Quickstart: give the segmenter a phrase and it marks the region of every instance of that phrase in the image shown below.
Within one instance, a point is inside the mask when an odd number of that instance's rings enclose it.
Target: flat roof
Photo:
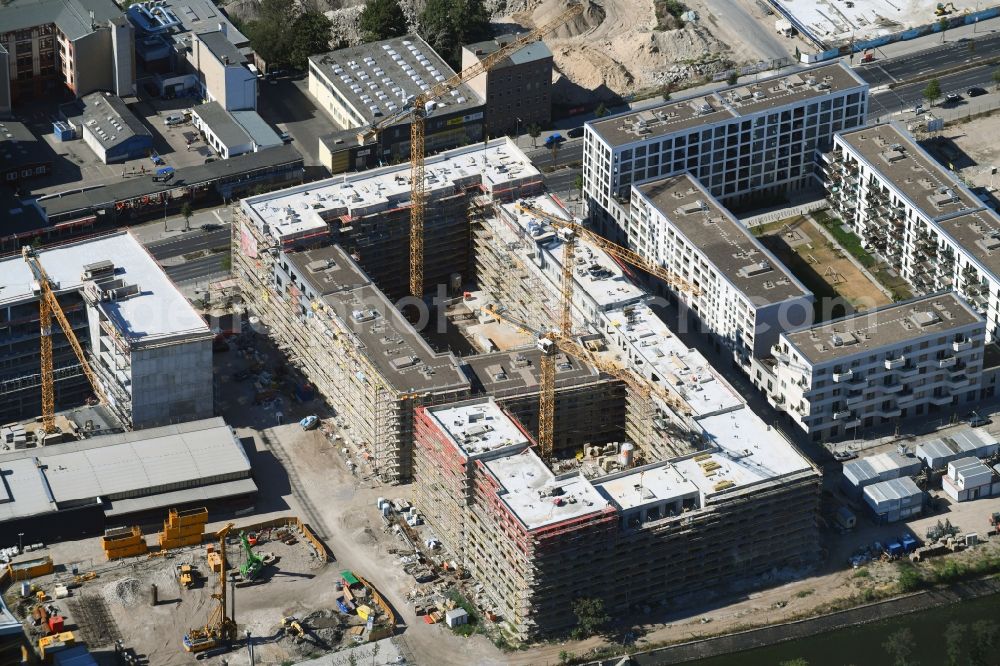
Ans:
[[[804,101],[855,88],[867,90],[867,84],[847,65],[839,61],[832,64],[821,65],[794,73],[764,78],[752,84],[740,84],[709,93],[685,97],[638,111],[630,111],[604,119],[585,123],[612,148],[636,143],[690,129],[711,125],[720,121],[777,109]]]
[[[539,389],[541,351],[534,347],[463,357],[462,361],[474,382],[478,383],[481,391],[501,398],[529,393],[537,393]],[[579,384],[591,383],[600,379],[600,373],[574,357],[560,353],[556,355],[555,376],[557,389]]]
[[[351,218],[370,215],[409,205],[411,193],[409,163],[338,176],[244,199],[240,206],[262,224],[267,224],[270,234],[277,239],[326,228],[327,222],[340,219],[348,223]],[[440,196],[452,196],[457,188],[481,185],[490,193],[516,188],[522,184],[540,182],[541,174],[513,142],[504,137],[490,141],[485,145],[478,143],[427,157],[425,166],[426,194],[430,203]]]
[[[426,408],[426,412],[442,432],[449,436],[455,445],[467,459],[513,447],[522,448],[530,444],[529,439],[511,418],[496,403],[492,397]]]
[[[135,136],[142,136],[152,138],[152,134],[120,98],[108,92],[93,92],[66,106],[76,106],[77,114],[66,113],[77,124],[82,125],[82,129],[90,131],[105,150],[112,148]]]
[[[139,287],[139,293],[129,298],[113,301],[101,301],[98,305],[115,325],[120,333],[132,343],[159,341],[177,336],[211,335],[211,329],[131,232],[121,231],[97,238],[77,241],[60,246],[43,248],[38,251],[41,263],[60,292],[79,291],[84,287],[83,269],[87,265],[111,259],[116,268],[115,277]],[[22,257],[16,256],[0,260],[0,306],[38,300],[31,287],[32,275],[29,267]]]
[[[247,63],[247,59],[244,55],[229,39],[223,32],[217,29],[209,32],[194,33],[198,39],[203,43],[219,62],[228,65],[241,65]]]
[[[192,107],[191,111],[200,118],[216,136],[223,145],[230,148],[251,143],[251,138],[247,131],[240,125],[230,113],[217,102],[214,101]]]
[[[229,113],[250,137],[259,149],[280,145],[284,143],[277,133],[260,115],[256,110],[236,110]]]
[[[32,200],[21,200],[5,187],[0,187],[0,219],[4,220],[0,231],[0,237],[8,237],[35,232],[47,226],[45,217],[38,205]]]
[[[803,286],[779,260],[775,257],[695,179],[686,173],[633,187],[676,228],[697,250],[701,252],[722,276],[757,306],[773,304],[791,299],[811,296],[811,292]]]
[[[960,212],[982,209],[984,204],[912,139],[911,135],[895,123],[884,123],[838,134],[839,139],[853,148],[871,168],[883,175],[890,187],[900,192],[930,221]]]
[[[1000,215],[987,207],[978,211],[962,214],[957,216],[939,220],[934,222],[966,252],[974,257],[989,272],[996,276],[1000,276]]]
[[[469,388],[469,382],[461,370],[455,356],[449,352],[436,353],[349,255],[339,245],[327,245],[315,249],[285,253],[285,257],[302,279],[304,290],[315,292],[313,302],[323,304],[326,313],[337,318],[356,338],[355,343],[363,348],[368,359],[394,388],[400,391],[431,391]]]
[[[540,39],[521,48],[502,61],[494,65],[492,69],[496,69],[511,65],[518,65],[553,57],[552,53],[543,40]],[[463,47],[480,60],[484,57],[494,53],[521,36],[516,34],[499,35],[493,39],[470,44]]]
[[[60,196],[54,196],[42,199],[38,203],[50,217],[60,216],[78,212],[89,212],[103,208],[110,208],[118,201],[128,200],[180,186],[188,186],[202,184],[233,177],[259,170],[297,164],[301,166],[304,158],[290,145],[282,145],[224,160],[217,160],[210,163],[177,168],[174,179],[166,185],[152,181],[152,175],[147,179],[136,178],[106,186]]]
[[[356,115],[354,127],[367,126],[402,111],[409,97],[427,92],[435,85],[451,78],[456,73],[425,41],[414,33],[405,36],[356,46],[309,57],[311,72],[319,71],[329,84],[335,89],[342,100],[350,104]],[[435,108],[449,113],[480,106],[482,102],[467,84],[463,84],[435,102]]]
[[[152,9],[167,9],[165,16],[179,22],[178,32],[193,32],[197,33],[218,31],[220,22],[225,25],[227,38],[237,47],[249,45],[249,39],[236,28],[222,9],[210,0],[156,0],[155,3],[137,3],[129,7],[127,13],[131,21],[147,32],[157,34],[164,32],[161,28],[162,22],[150,22],[139,8],[142,4]]]
[[[171,492],[184,485],[204,485],[215,482],[249,478],[251,471],[249,459],[232,430],[220,416],[215,418],[119,434],[101,436],[42,448],[24,449],[0,454],[0,468],[10,492],[9,502],[0,502],[0,521],[29,517],[101,499],[115,501],[117,495],[126,500],[155,493],[158,489]]]
[[[532,449],[528,448],[512,454],[484,460],[482,464],[495,478],[500,486],[499,498],[528,531],[534,530],[564,521],[602,513],[609,508],[608,500],[598,492],[591,482],[577,472],[556,477]]]
[[[943,292],[888,305],[782,334],[805,360],[815,365],[829,362],[859,354],[867,354],[878,349],[897,346],[929,336],[935,336],[975,324],[985,326],[983,318],[971,308],[965,300],[953,292]]]
[[[50,157],[41,155],[40,151],[47,150],[47,145],[36,137],[23,123],[7,120],[0,122],[0,166],[7,168],[15,167],[43,162],[51,162]]]
[[[53,23],[71,40],[76,40],[93,32],[91,15],[93,11],[93,18],[99,25],[111,19],[122,16],[122,10],[111,0],[9,0],[0,5],[0,23],[4,32],[20,30],[46,24]]]

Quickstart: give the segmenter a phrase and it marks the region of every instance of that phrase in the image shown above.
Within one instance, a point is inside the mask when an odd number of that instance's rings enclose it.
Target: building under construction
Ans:
[[[433,281],[446,281],[445,305],[420,314],[415,325],[387,300],[382,282],[401,293],[408,277],[409,168],[400,166],[351,175],[243,200],[234,225],[234,267],[248,309],[326,397],[346,440],[384,481],[413,481],[419,508],[447,548],[482,584],[491,607],[522,640],[563,630],[572,622],[571,601],[580,596],[602,596],[613,609],[654,602],[815,557],[820,473],[782,437],[748,408],[742,396],[695,350],[684,344],[654,311],[651,298],[602,244],[583,236],[574,239],[551,225],[570,216],[543,192],[538,172],[507,139],[483,145],[458,149],[427,159],[426,294],[433,294]],[[558,323],[567,293],[571,304],[567,347],[554,353],[554,434],[550,451],[533,444],[542,402],[542,355],[535,338]],[[437,352],[426,340],[448,340],[455,326],[483,353],[459,357],[450,347]],[[443,322],[434,315],[464,309],[464,315]]]
[[[107,407],[126,428],[142,428],[210,417],[213,413],[211,330],[138,241],[130,233],[117,233],[38,251],[37,257],[48,273],[53,290],[108,399]],[[0,261],[0,368],[0,420],[5,422],[34,418],[41,413],[39,290],[29,266],[19,254]],[[61,329],[53,330],[53,375],[57,409],[80,406],[93,391]]]

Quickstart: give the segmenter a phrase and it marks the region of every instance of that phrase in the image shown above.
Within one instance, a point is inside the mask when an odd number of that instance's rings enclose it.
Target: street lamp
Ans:
[[[23,551],[23,539],[24,533],[19,531],[18,535],[19,539],[19,554],[24,552]]]
[[[168,231],[167,226],[167,198],[168,197],[164,196],[164,232]]]
[[[519,147],[520,125],[522,121],[520,117],[516,117],[516,124],[515,141],[515,145]]]

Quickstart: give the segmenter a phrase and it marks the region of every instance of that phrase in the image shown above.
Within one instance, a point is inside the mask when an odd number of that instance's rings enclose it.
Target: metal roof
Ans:
[[[0,5],[0,24],[4,32],[19,30],[52,23],[70,40],[75,40],[94,32],[90,13],[93,12],[93,23],[100,25],[113,18],[122,16],[122,10],[111,0],[10,0]]]
[[[526,45],[512,54],[507,58],[493,66],[494,70],[511,64],[518,65],[553,57],[552,53],[543,40],[539,40]],[[493,39],[467,45],[463,47],[480,59],[495,52],[521,35],[508,34],[499,36]]]
[[[269,124],[254,110],[238,110],[229,112],[233,118],[252,139],[257,149],[261,149],[281,145],[283,141]]]
[[[192,107],[192,114],[198,116],[201,120],[227,149],[232,149],[239,146],[252,144],[251,137],[229,112],[215,101]]]
[[[137,136],[143,136],[152,139],[151,133],[120,98],[108,92],[94,92],[83,97],[75,103],[67,106],[63,111],[74,124],[91,133],[106,150]],[[78,113],[72,116],[73,111],[67,112],[71,108]]]

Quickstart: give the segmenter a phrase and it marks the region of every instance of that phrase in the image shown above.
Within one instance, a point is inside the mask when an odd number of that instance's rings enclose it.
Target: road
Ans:
[[[213,277],[220,277],[229,273],[222,262],[226,257],[226,253],[214,253],[207,256],[191,260],[180,264],[163,267],[166,274],[176,283],[181,283]]]
[[[195,229],[181,236],[173,236],[149,243],[146,247],[155,259],[160,260],[184,255],[200,251],[224,247],[228,246],[230,242],[230,231],[228,227],[206,232],[199,229]]]
[[[872,95],[869,115],[873,118],[887,115],[905,109],[911,108],[918,104],[924,104],[923,91],[927,84],[926,80],[914,83],[897,86],[889,90]],[[981,65],[950,75],[939,77],[942,95],[954,92],[961,94],[964,98],[966,89],[975,86],[987,88],[993,86],[992,77],[995,67],[991,65]]]
[[[924,77],[935,72],[965,66],[970,66],[987,58],[1000,57],[1000,34],[985,34],[977,37],[974,41],[950,42],[902,57],[883,60],[870,65],[863,65],[855,68],[856,72],[873,87],[897,84],[918,77]],[[974,43],[974,51],[970,51],[969,43]]]

